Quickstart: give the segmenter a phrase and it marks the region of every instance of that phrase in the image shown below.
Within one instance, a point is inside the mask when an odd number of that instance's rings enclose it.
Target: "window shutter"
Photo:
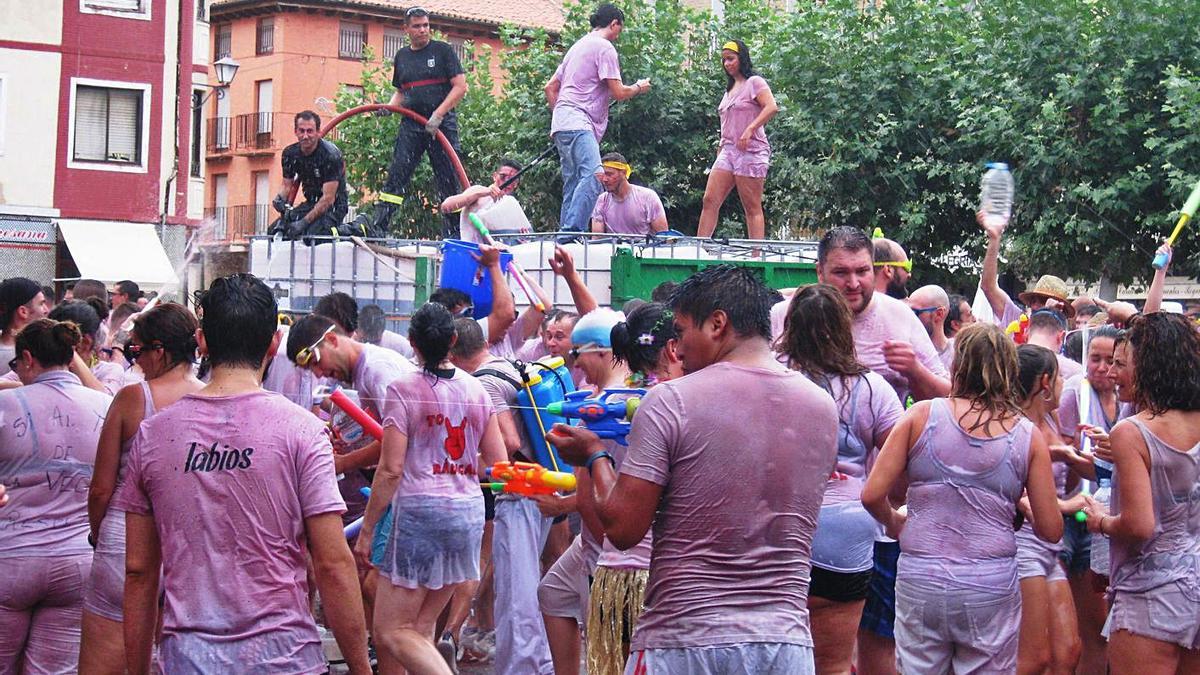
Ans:
[[[74,160],[101,161],[106,160],[108,103],[106,89],[94,87],[78,86],[76,93]]]
[[[111,89],[109,93],[108,138],[108,159],[114,161],[139,163],[140,157],[139,129],[141,122],[141,110],[142,92],[138,90]]]

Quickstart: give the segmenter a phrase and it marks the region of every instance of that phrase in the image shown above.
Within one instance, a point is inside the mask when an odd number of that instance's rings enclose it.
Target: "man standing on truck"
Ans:
[[[305,110],[294,117],[294,131],[298,142],[285,147],[281,157],[283,180],[282,185],[272,204],[281,215],[267,233],[272,234],[281,233],[285,239],[294,240],[302,237],[353,234],[366,235],[365,231],[351,232],[352,226],[342,224],[348,210],[348,202],[342,153],[336,146],[320,137],[320,118],[315,112]],[[292,208],[292,196],[298,183],[302,189],[305,202]]]
[[[452,163],[444,148],[435,138],[439,128],[457,155],[461,156],[455,108],[468,90],[462,65],[449,43],[432,39],[428,12],[420,7],[410,7],[405,14],[409,45],[400,49],[394,56],[393,85],[397,88],[388,105],[405,107],[429,119],[424,126],[407,117],[401,120],[395,142],[387,179],[375,208],[374,229],[385,233],[393,213],[402,200],[400,193],[406,188],[421,157],[427,152],[440,199],[444,200],[462,190]],[[444,233],[447,238],[453,237],[457,230],[453,217],[444,216]],[[382,108],[377,114],[386,115],[391,112]]]

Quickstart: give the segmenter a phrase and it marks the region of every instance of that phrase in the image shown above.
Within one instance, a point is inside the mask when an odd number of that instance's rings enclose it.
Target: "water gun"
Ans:
[[[351,400],[339,389],[334,389],[327,394],[329,400],[346,413],[349,417],[362,426],[364,433],[368,434],[376,439],[381,441],[383,437],[383,429],[379,422],[373,418]]]
[[[1026,314],[1022,313],[1018,319],[1011,322],[1006,328],[1005,333],[1013,338],[1014,342],[1019,345],[1027,342],[1027,333],[1029,325],[1029,318]]]
[[[509,267],[518,285],[529,301],[538,311],[545,312],[547,308],[537,295],[531,292],[528,286],[524,270],[514,261],[510,261]],[[476,213],[468,213],[468,220],[476,229],[486,244],[495,247],[497,245],[489,230]]]
[[[1173,246],[1188,221],[1194,217],[1198,208],[1200,208],[1200,181],[1198,181],[1182,209],[1179,219],[1175,227],[1167,241],[1168,245]],[[1160,253],[1155,255],[1152,265],[1157,269],[1163,269],[1167,264],[1167,255]]]
[[[483,483],[484,487],[489,488],[496,493],[507,493],[528,496],[539,494],[552,494],[560,490],[569,491],[576,489],[576,480],[574,474],[549,470],[536,463],[504,461],[496,463],[485,471],[485,475],[491,482]]]
[[[646,389],[633,389],[621,388],[604,390],[599,397],[589,398],[590,392],[584,390],[568,393],[563,401],[550,404],[547,409],[550,414],[564,417],[581,419],[587,428],[601,438],[615,440],[621,445],[627,445],[626,437],[630,428],[632,418],[638,407],[642,398],[646,393]],[[625,395],[629,397],[618,401],[610,401],[609,398],[615,395]]]

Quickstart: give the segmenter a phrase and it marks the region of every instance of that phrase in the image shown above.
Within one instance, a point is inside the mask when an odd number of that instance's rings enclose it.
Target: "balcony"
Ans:
[[[209,208],[204,210],[204,225],[200,233],[202,244],[210,246],[217,245],[246,245],[250,236],[266,234],[267,229],[277,215],[269,204],[258,204]]]
[[[232,119],[227,116],[207,119],[207,155],[218,155],[230,152],[232,148]]]
[[[294,141],[290,133],[293,113],[260,112],[240,115],[233,118],[235,134],[235,148],[240,154],[270,154]]]

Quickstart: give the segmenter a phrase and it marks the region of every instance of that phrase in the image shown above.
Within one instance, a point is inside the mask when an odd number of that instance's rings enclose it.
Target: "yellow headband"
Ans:
[[[722,46],[722,50],[729,50],[738,53],[740,52],[739,48],[736,42],[732,41],[728,41]]]
[[[624,171],[626,178],[628,179],[632,172],[632,168],[629,164],[617,161],[610,160],[610,161],[601,162],[603,167]]]

